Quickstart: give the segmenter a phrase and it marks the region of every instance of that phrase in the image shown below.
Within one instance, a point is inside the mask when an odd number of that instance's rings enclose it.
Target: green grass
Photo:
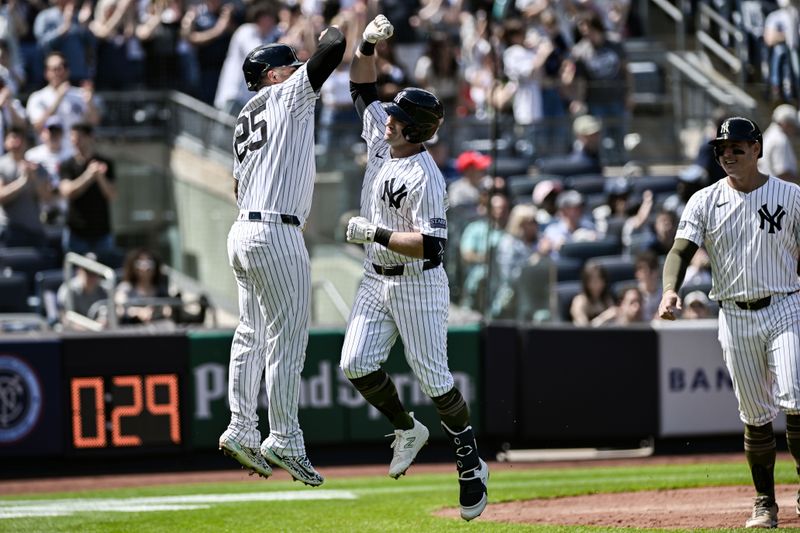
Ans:
[[[517,525],[494,523],[479,519],[470,523],[432,516],[438,508],[457,506],[458,490],[454,474],[413,474],[413,467],[409,475],[395,482],[386,476],[328,479],[323,487],[327,491],[347,491],[356,497],[352,499],[297,501],[256,501],[214,502],[204,509],[149,512],[107,512],[94,510],[63,516],[0,518],[0,531],[45,532],[231,532],[296,531],[376,532],[401,531],[415,533],[458,531],[507,531],[566,532],[631,531],[627,529]],[[511,468],[495,469],[490,480],[490,502],[608,492],[749,484],[749,473],[742,459],[742,463],[714,463],[691,465],[658,465],[642,467],[588,467],[569,469],[515,470]],[[245,483],[201,484],[48,494],[17,495],[0,499],[0,514],[24,500],[32,504],[46,500],[62,499],[153,498],[156,502],[167,503],[167,497],[212,494],[225,495],[232,498],[239,494],[292,491],[312,494],[320,489],[301,488],[298,484],[269,480],[261,484]],[[790,462],[780,461],[776,468],[777,483],[796,483],[797,477]]]

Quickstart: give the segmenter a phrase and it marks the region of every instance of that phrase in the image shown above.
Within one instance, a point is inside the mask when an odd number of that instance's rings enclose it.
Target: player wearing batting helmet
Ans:
[[[362,188],[361,216],[350,219],[347,230],[347,242],[365,244],[365,270],[348,323],[341,359],[343,372],[369,403],[385,415],[394,427],[393,455],[388,474],[396,479],[404,474],[428,439],[429,429],[404,409],[392,380],[382,367],[399,333],[406,350],[406,357],[425,394],[431,398],[440,416],[443,431],[453,444],[459,476],[461,517],[470,521],[482,513],[487,504],[488,466],[479,456],[466,401],[455,385],[447,360],[447,318],[449,306],[448,278],[441,265],[447,237],[445,181],[435,162],[422,143],[435,134],[444,117],[442,105],[436,96],[422,89],[410,88],[399,92],[392,102],[384,106],[378,100],[375,42],[391,37],[393,29],[387,18],[379,14],[364,30],[364,39],[351,65],[351,91],[356,108],[363,121],[362,135],[367,145],[368,162]]]
[[[301,230],[309,214],[316,172],[314,149],[315,104],[321,87],[341,62],[346,45],[343,33],[331,26],[320,36],[318,48],[307,63],[300,62],[291,47],[281,44],[258,46],[245,57],[242,69],[248,88],[255,93],[238,115],[233,141],[234,159],[233,164],[234,188],[239,214],[228,235],[227,247],[229,262],[236,278],[240,313],[231,348],[229,374],[230,423],[219,439],[220,450],[263,478],[272,474],[269,463],[287,470],[293,478],[311,486],[321,485],[324,479],[308,459],[298,417],[298,394],[308,338],[311,280],[308,254]],[[270,433],[262,443],[256,414],[260,386],[265,379]]]
[[[680,289],[688,266],[697,249],[703,245],[709,256],[712,269],[712,287],[708,297],[719,302],[719,338],[739,407],[739,416],[744,425],[744,447],[756,494],[752,515],[744,525],[751,528],[775,528],[778,523],[778,507],[775,500],[774,472],[776,445],[772,422],[781,410],[786,413],[788,448],[800,473],[800,280],[797,274],[800,251],[800,187],[758,171],[757,163],[763,152],[761,131],[751,119],[732,116],[720,124],[712,143],[717,161],[728,176],[695,193],[684,208],[673,245],[666,257],[663,273],[663,293],[659,308],[661,318],[673,320],[681,309]]]

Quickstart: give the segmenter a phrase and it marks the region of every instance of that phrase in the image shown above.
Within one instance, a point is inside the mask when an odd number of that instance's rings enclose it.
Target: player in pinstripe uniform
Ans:
[[[445,180],[422,143],[434,135],[443,118],[442,105],[434,95],[421,89],[411,88],[402,91],[386,107],[378,101],[374,52],[375,42],[391,37],[394,28],[382,14],[365,28],[362,42],[351,65],[351,90],[356,108],[363,121],[362,136],[367,143],[368,161],[361,194],[361,216],[350,219],[347,230],[347,241],[366,244],[365,272],[349,320],[342,353],[341,368],[365,399],[387,417],[394,427],[393,455],[388,474],[396,479],[404,474],[430,435],[428,429],[404,409],[390,376],[380,367],[388,357],[390,349],[399,335],[406,349],[406,358],[424,393],[431,397],[440,415],[443,429],[455,448],[460,487],[461,517],[468,521],[479,516],[487,504],[488,466],[479,456],[466,402],[456,387],[447,363],[447,320],[449,305],[448,279],[441,265],[447,237]]]
[[[719,338],[738,402],[740,418],[745,425],[744,448],[757,494],[752,515],[745,527],[766,528],[777,527],[778,506],[775,502],[774,469],[776,450],[772,421],[782,409],[787,415],[787,444],[800,472],[800,300],[798,270],[800,251],[800,186],[758,172],[757,163],[762,154],[762,137],[758,126],[749,119],[734,116],[722,122],[712,143],[717,161],[728,176],[692,195],[683,212],[674,244],[665,261],[663,277],[663,294],[659,309],[660,317],[672,320],[682,305],[678,293],[687,267],[698,246],[705,246],[711,261],[713,281],[710,296],[720,302]],[[797,510],[800,515],[800,499]]]
[[[234,190],[240,212],[228,235],[227,249],[238,287],[240,314],[231,349],[229,380],[230,424],[220,438],[219,448],[256,474],[266,478],[272,473],[268,462],[286,469],[295,479],[314,487],[325,481],[308,460],[298,419],[300,380],[308,337],[310,289],[310,265],[301,230],[309,213],[315,176],[314,143],[314,111],[319,89],[342,60],[346,40],[337,28],[331,27],[320,36],[318,49],[305,65],[298,60],[293,49],[283,43],[259,46],[249,53],[242,67],[249,90],[257,92],[239,114],[235,130],[234,149]],[[261,381],[265,376],[270,434],[259,447],[260,433],[257,427],[257,398]]]

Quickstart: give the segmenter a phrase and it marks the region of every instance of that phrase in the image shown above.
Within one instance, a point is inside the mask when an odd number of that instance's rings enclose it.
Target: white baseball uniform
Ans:
[[[300,386],[300,376],[304,363],[308,334],[311,284],[309,258],[301,230],[310,211],[315,173],[314,144],[314,106],[318,96],[309,82],[307,67],[303,64],[283,83],[262,88],[244,107],[238,116],[234,142],[234,177],[238,182],[239,217],[230,230],[227,244],[229,260],[236,277],[240,310],[239,324],[234,334],[229,372],[229,396],[232,418],[225,435],[248,447],[258,447],[261,442],[256,411],[260,381],[265,374],[270,432],[265,444],[282,455],[293,456],[305,455],[304,441],[297,414]]]
[[[447,323],[449,308],[449,288],[446,274],[440,265],[393,252],[380,244],[369,242],[366,246],[365,274],[359,287],[348,324],[342,352],[341,366],[348,379],[362,377],[378,370],[387,359],[391,348],[399,335],[404,343],[408,364],[419,380],[424,393],[432,397],[443,395],[453,387],[454,381],[447,364]],[[381,103],[375,101],[364,110],[362,136],[367,143],[368,159],[361,195],[361,215],[378,226],[400,232],[416,232],[443,239],[447,237],[446,211],[447,207],[446,186],[443,176],[429,153],[424,151],[410,157],[392,158],[389,146],[383,137],[387,115]]]
[[[800,187],[771,176],[767,182],[756,190],[746,193],[734,190],[725,178],[693,195],[683,212],[676,238],[686,239],[706,248],[711,262],[713,283],[710,298],[720,301],[719,338],[739,403],[740,418],[745,424],[760,426],[772,421],[781,409],[790,414],[800,414],[800,292],[800,283],[797,272],[800,249]]]

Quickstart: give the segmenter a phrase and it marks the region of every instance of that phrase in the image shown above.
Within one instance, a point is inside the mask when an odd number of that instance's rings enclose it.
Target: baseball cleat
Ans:
[[[250,475],[258,475],[266,479],[272,475],[272,470],[256,448],[250,448],[243,446],[230,438],[224,438],[219,441],[219,449],[226,455],[232,458],[241,464],[243,468],[250,470]]]
[[[389,470],[389,476],[396,479],[405,474],[407,470],[413,462],[418,453],[428,440],[429,432],[428,428],[414,418],[413,413],[409,413],[414,423],[413,429],[405,430],[395,430],[393,434],[385,435],[388,437],[394,435],[394,440],[391,445],[394,451]]]
[[[315,487],[321,485],[324,481],[324,477],[315,470],[310,461],[306,455],[298,456],[282,456],[270,448],[262,445],[261,449],[261,453],[268,462],[285,470],[292,476],[293,480],[301,482],[309,486]]]
[[[460,512],[462,519],[469,521],[480,516],[488,503],[487,490],[489,471],[488,465],[481,459],[479,459],[479,466],[472,470],[463,472],[459,474],[460,495],[459,499],[460,503]]]
[[[746,521],[745,528],[776,528],[778,524],[778,506],[774,499],[768,496],[758,496],[755,500],[753,510],[751,517]]]

